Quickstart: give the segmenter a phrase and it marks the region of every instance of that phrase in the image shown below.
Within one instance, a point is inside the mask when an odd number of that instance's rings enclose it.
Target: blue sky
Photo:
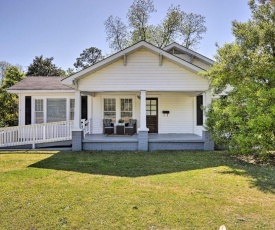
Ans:
[[[72,67],[75,60],[84,49],[94,46],[102,50],[104,55],[111,53],[106,40],[104,22],[110,15],[119,16],[126,22],[125,16],[133,0],[0,0],[0,61],[6,61],[12,64],[20,64],[25,68],[31,63],[35,56],[54,57],[54,64],[65,69]],[[247,21],[250,16],[250,11],[247,4],[248,0],[154,0],[154,4],[157,12],[153,14],[151,20],[152,24],[156,24],[163,19],[170,5],[180,5],[182,10],[188,13],[193,13],[200,14],[206,17],[206,22],[207,32],[196,51],[212,59],[216,52],[216,48],[215,43],[217,42],[220,46],[227,42],[232,42],[234,39],[231,32],[231,22],[235,20],[243,22]]]

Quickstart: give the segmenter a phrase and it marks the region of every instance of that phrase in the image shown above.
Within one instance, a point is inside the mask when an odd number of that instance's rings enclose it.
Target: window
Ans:
[[[70,113],[69,117],[70,115],[70,120],[74,120],[74,115],[75,103],[75,99],[70,99]]]
[[[66,99],[62,98],[63,99],[47,99],[47,122],[51,122],[66,121]]]
[[[199,126],[203,125],[203,107],[202,109],[203,105],[203,95],[199,95],[198,97],[197,95],[196,102],[196,107],[197,121],[197,125]]]
[[[131,119],[133,115],[133,104],[132,99],[121,99],[121,116],[120,116],[124,121],[125,122],[129,122],[129,119]]]
[[[112,119],[112,121],[116,121],[116,99],[114,98],[105,98],[104,101],[104,119]]]
[[[151,115],[156,116],[157,114],[157,99],[151,98],[147,98],[146,101],[146,115]]]
[[[43,123],[44,123],[44,112],[43,103],[43,99],[35,99],[35,122],[36,124]]]

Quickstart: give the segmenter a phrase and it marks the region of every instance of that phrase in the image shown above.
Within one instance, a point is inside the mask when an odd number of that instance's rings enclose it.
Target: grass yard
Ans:
[[[232,157],[224,152],[178,151],[159,151],[150,153],[138,152],[0,152],[0,229],[136,229],[218,229],[222,225],[226,226],[227,230],[238,229],[275,229],[275,167],[271,165],[261,166],[247,163]]]

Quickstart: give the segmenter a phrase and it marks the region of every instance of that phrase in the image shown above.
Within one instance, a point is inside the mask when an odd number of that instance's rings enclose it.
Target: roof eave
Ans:
[[[15,90],[11,89],[6,90],[10,93],[16,93],[14,94],[25,93],[73,93],[76,91],[72,89],[66,90],[34,90],[18,89],[17,90],[13,89]]]
[[[194,51],[183,46],[175,42],[172,43],[165,47],[163,49],[168,52],[170,50],[173,48],[176,48],[182,50],[180,51],[186,52],[197,57],[199,59],[200,59],[210,65],[212,65],[216,62],[215,61]]]

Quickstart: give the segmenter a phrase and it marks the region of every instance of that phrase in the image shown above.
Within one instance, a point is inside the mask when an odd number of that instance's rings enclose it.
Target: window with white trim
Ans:
[[[35,122],[36,124],[43,123],[44,123],[44,112],[43,99],[35,99]]]
[[[74,120],[74,116],[75,104],[75,99],[70,99],[70,120]]]
[[[104,119],[112,119],[113,122],[117,121],[116,120],[116,99],[114,98],[105,98],[104,101]]]
[[[66,99],[64,98],[48,98],[47,101],[47,122],[51,122],[66,121]]]
[[[121,99],[121,111],[120,111],[121,113],[120,118],[126,122],[124,123],[129,122],[129,119],[132,119],[133,115],[133,99],[127,98],[129,99]]]

